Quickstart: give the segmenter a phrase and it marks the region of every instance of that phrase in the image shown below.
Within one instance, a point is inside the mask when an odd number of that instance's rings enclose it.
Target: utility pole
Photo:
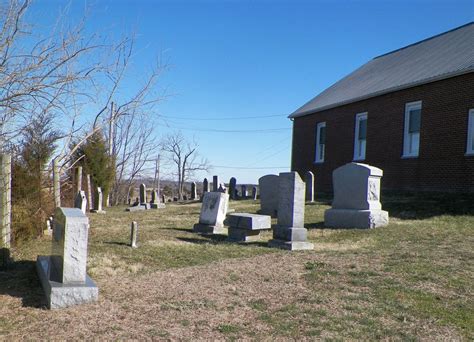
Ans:
[[[115,107],[114,102],[111,102],[111,106],[109,122],[109,126],[108,147],[108,152],[110,157],[114,156],[113,155],[114,135],[114,129],[115,111]],[[107,193],[105,206],[108,207],[110,206],[110,188]]]
[[[160,156],[159,153],[156,160],[155,171],[154,180],[153,185],[156,191],[157,191],[158,201],[161,201],[160,184]]]

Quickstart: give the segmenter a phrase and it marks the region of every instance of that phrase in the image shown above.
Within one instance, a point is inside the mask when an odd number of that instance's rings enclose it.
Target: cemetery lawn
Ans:
[[[165,209],[128,213],[122,208],[107,208],[107,215],[89,214],[90,224],[88,272],[99,287],[99,302],[55,311],[46,310],[42,290],[35,271],[36,255],[50,253],[50,236],[20,244],[12,250],[13,263],[10,269],[0,273],[0,335],[2,339],[76,339],[237,340],[313,340],[317,339],[356,340],[390,339],[401,340],[474,340],[474,198],[459,196],[406,196],[386,195],[382,204],[390,213],[390,226],[371,230],[338,230],[324,229],[323,216],[330,203],[323,198],[306,206],[306,226],[309,230],[309,238],[315,245],[315,251],[290,252],[266,248],[266,242],[272,235],[267,231],[261,242],[244,245],[225,242],[225,236],[205,237],[192,233],[192,225],[198,221],[200,204],[169,204]],[[137,221],[139,226],[139,249],[128,248],[131,220]],[[258,202],[240,201],[229,204],[238,212],[258,212]]]

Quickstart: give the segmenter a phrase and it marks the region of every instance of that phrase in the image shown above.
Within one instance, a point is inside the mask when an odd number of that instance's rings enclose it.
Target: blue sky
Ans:
[[[291,149],[291,123],[286,116],[349,72],[376,56],[464,24],[474,20],[474,0],[464,1],[449,0],[377,1],[272,1],[267,0],[205,1],[98,0],[91,2],[73,0],[70,20],[80,18],[85,7],[89,7],[88,30],[120,36],[132,32],[137,34],[137,48],[133,63],[137,76],[147,71],[158,54],[164,56],[171,66],[159,83],[171,95],[157,108],[162,117],[154,123],[158,137],[180,126],[185,135],[199,142],[199,153],[208,158],[214,167],[208,176],[218,174],[225,182],[233,175],[239,182],[254,183],[264,174],[281,172],[289,169]],[[34,5],[33,12],[41,24],[48,25],[64,2],[39,0]],[[278,131],[250,132],[250,130],[283,129]],[[211,130],[239,131],[235,132],[216,132]],[[255,116],[268,116],[264,118],[249,119]],[[200,174],[196,178],[201,179],[206,175]]]

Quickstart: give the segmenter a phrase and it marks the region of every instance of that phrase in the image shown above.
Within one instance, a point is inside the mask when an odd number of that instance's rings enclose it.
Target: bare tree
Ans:
[[[132,115],[124,115],[116,122],[114,144],[112,149],[116,157],[116,179],[112,194],[112,200],[115,205],[121,202],[128,202],[130,193],[135,180],[139,176],[144,176],[153,166],[154,157],[159,146],[153,141],[153,128],[149,123],[149,116],[142,114],[133,113]]]
[[[199,158],[199,155],[197,151],[198,145],[195,141],[189,142],[179,131],[168,135],[162,140],[161,147],[169,161],[174,165],[175,169],[174,175],[177,179],[178,183],[178,194],[180,199],[183,199],[184,187],[185,182],[190,178],[198,171],[206,171],[210,169],[210,164],[208,160],[203,158]]]

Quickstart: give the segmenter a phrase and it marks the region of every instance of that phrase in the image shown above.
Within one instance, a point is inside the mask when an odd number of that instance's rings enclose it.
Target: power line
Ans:
[[[292,129],[290,128],[279,128],[263,129],[235,130],[229,130],[209,129],[199,128],[185,127],[173,126],[169,125],[157,124],[159,126],[178,129],[196,131],[208,132],[223,133],[274,133],[284,131],[288,131]]]
[[[232,120],[253,119],[267,118],[276,117],[286,117],[286,115],[275,115],[255,116],[235,117],[230,117],[210,118],[206,118],[186,117],[177,117],[171,116],[161,115],[159,116],[163,118],[174,119],[183,120],[204,121],[211,121]]]
[[[289,166],[276,166],[258,167],[242,167],[228,166],[212,165],[212,167],[228,169],[289,169]]]

